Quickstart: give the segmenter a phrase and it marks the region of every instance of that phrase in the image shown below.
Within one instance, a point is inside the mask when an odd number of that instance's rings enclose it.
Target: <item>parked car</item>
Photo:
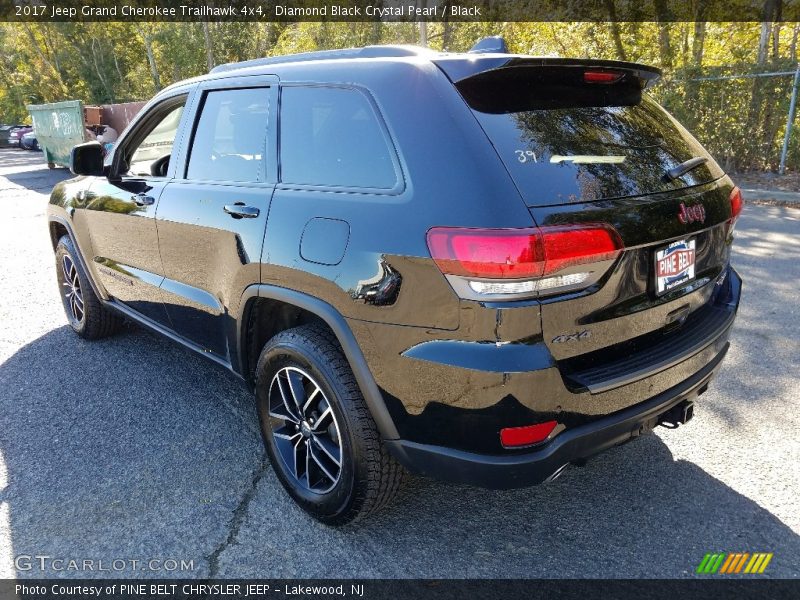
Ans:
[[[656,68],[618,61],[538,58],[500,53],[449,54],[405,47],[382,46],[263,59],[218,67],[206,76],[170,86],[149,102],[105,158],[98,142],[76,145],[71,156],[76,179],[55,186],[48,210],[59,287],[69,324],[85,340],[116,333],[123,317],[144,325],[230,369],[255,392],[264,443],[278,478],[294,500],[315,518],[336,526],[371,513],[387,503],[399,487],[405,469],[451,481],[495,488],[526,486],[555,478],[564,468],[662,425],[685,424],[723,362],[740,297],[741,280],[729,262],[734,226],[743,206],[740,191],[699,143],[643,90],[660,76]]]
[[[20,147],[20,142],[23,136],[33,130],[31,127],[26,126],[24,127],[16,128],[9,133],[8,143],[12,146]]]
[[[38,151],[41,149],[37,139],[35,131],[31,130],[23,135],[20,139],[20,147],[27,150],[31,150]]]
[[[9,125],[0,125],[0,147],[9,146],[13,146],[18,144],[18,137],[15,133],[26,126],[22,125]]]

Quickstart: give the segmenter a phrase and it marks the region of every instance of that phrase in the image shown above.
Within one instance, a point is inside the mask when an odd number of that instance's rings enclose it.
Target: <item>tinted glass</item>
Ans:
[[[208,92],[206,96],[192,145],[186,177],[192,179],[249,182],[264,181],[269,88],[252,88]]]
[[[128,173],[132,175],[141,176],[160,175],[166,172],[166,168],[162,168],[160,173],[153,173],[150,168],[154,162],[166,156],[171,155],[176,135],[184,108],[183,103],[171,109],[156,124],[132,153]]]
[[[559,80],[559,85],[519,85],[520,81],[513,81],[521,93],[510,95],[464,94],[474,112],[529,205],[545,205],[633,196],[682,188],[710,181],[722,175],[720,169],[697,141],[652,100],[625,87],[619,95],[614,94],[611,86],[570,86]],[[705,157],[709,162],[672,181],[665,178],[666,171],[694,157]]]
[[[313,87],[284,87],[281,98],[281,180],[286,183],[364,188],[392,189],[396,183],[396,176],[389,146],[370,103],[362,93],[354,89]]]

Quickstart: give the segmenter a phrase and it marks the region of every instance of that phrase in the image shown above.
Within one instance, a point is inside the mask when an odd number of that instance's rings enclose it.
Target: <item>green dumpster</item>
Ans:
[[[83,103],[79,100],[71,100],[56,103],[37,105],[28,105],[27,108],[31,115],[37,138],[50,168],[57,165],[69,167],[71,150],[74,145],[87,141],[84,123]]]

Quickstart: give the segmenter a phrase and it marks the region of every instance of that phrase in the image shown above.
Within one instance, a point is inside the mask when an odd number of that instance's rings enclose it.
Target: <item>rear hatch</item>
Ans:
[[[619,234],[625,250],[602,277],[583,290],[541,298],[544,339],[557,361],[614,346],[623,350],[627,341],[659,329],[680,326],[688,315],[707,303],[714,285],[728,261],[728,221],[731,217],[732,183],[702,146],[643,90],[658,77],[658,70],[630,63],[527,58],[495,55],[468,61],[445,58],[437,62],[454,83],[498,153],[539,227],[578,224],[610,224]]]

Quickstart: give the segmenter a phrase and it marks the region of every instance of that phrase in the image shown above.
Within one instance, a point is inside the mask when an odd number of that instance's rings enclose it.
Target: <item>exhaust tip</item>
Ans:
[[[569,462],[561,466],[552,473],[545,481],[547,483],[554,481],[562,475],[569,465]]]

